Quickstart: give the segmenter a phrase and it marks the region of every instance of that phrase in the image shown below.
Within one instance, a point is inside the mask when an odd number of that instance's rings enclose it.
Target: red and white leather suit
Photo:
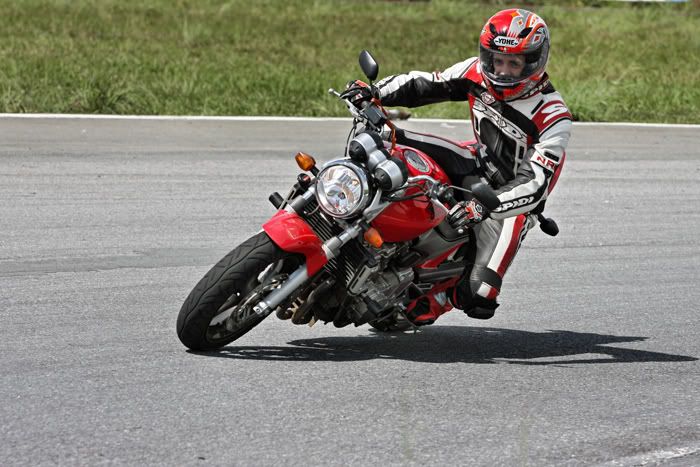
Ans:
[[[479,59],[474,57],[454,65],[442,72],[413,72],[388,77],[377,83],[383,105],[414,107],[445,101],[468,101],[475,141],[459,143],[435,136],[401,130],[397,131],[397,142],[421,149],[432,157],[443,167],[454,184],[470,184],[476,176],[490,183],[495,189],[501,204],[487,219],[475,227],[476,247],[473,267],[458,284],[454,301],[467,312],[471,309],[495,309],[503,278],[528,230],[538,223],[534,212],[540,209],[556,183],[565,160],[565,151],[570,135],[572,117],[560,94],[552,86],[546,74],[536,87],[519,98],[508,102],[496,100],[487,90],[481,73]]]

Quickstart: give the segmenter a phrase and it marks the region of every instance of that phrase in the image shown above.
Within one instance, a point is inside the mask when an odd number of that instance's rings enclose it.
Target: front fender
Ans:
[[[323,243],[311,228],[297,213],[280,210],[264,224],[262,228],[276,245],[285,251],[303,254],[306,259],[307,272],[310,277],[320,270],[328,261],[328,260],[322,248]]]

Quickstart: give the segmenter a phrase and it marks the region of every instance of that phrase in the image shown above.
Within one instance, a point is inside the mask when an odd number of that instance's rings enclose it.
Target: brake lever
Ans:
[[[352,116],[363,121],[367,121],[367,117],[353,104],[347,99],[341,98],[341,94],[333,88],[329,88],[328,93],[337,97],[343,101],[347,107]]]

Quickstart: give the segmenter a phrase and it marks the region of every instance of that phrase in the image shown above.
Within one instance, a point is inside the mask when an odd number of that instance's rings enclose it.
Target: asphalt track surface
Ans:
[[[348,121],[195,121],[7,119],[0,120],[0,334],[0,465],[533,465],[700,465],[700,342],[697,325],[700,300],[700,127],[575,126],[564,172],[545,213],[558,221],[562,232],[556,239],[532,230],[506,278],[497,316],[488,322],[473,321],[457,310],[417,333],[382,335],[364,327],[295,326],[272,317],[244,337],[216,353],[188,353],[175,336],[175,317],[188,292],[212,264],[251,234],[275,211],[266,199],[270,191],[285,191],[298,171],[291,157],[301,149],[324,161],[342,152]],[[467,140],[470,131],[455,123],[406,122],[405,127]]]

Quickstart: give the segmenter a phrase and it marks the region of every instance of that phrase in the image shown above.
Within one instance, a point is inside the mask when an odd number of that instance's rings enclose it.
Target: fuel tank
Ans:
[[[371,223],[379,232],[384,240],[388,242],[395,242],[408,241],[433,228],[443,221],[446,214],[445,210],[435,206],[426,196],[393,203],[388,207],[377,217]],[[405,162],[410,177],[421,175],[427,175],[443,183],[452,184],[443,169],[426,154],[410,147],[397,145],[391,155]],[[412,187],[406,190],[404,197],[421,192],[419,188]]]

